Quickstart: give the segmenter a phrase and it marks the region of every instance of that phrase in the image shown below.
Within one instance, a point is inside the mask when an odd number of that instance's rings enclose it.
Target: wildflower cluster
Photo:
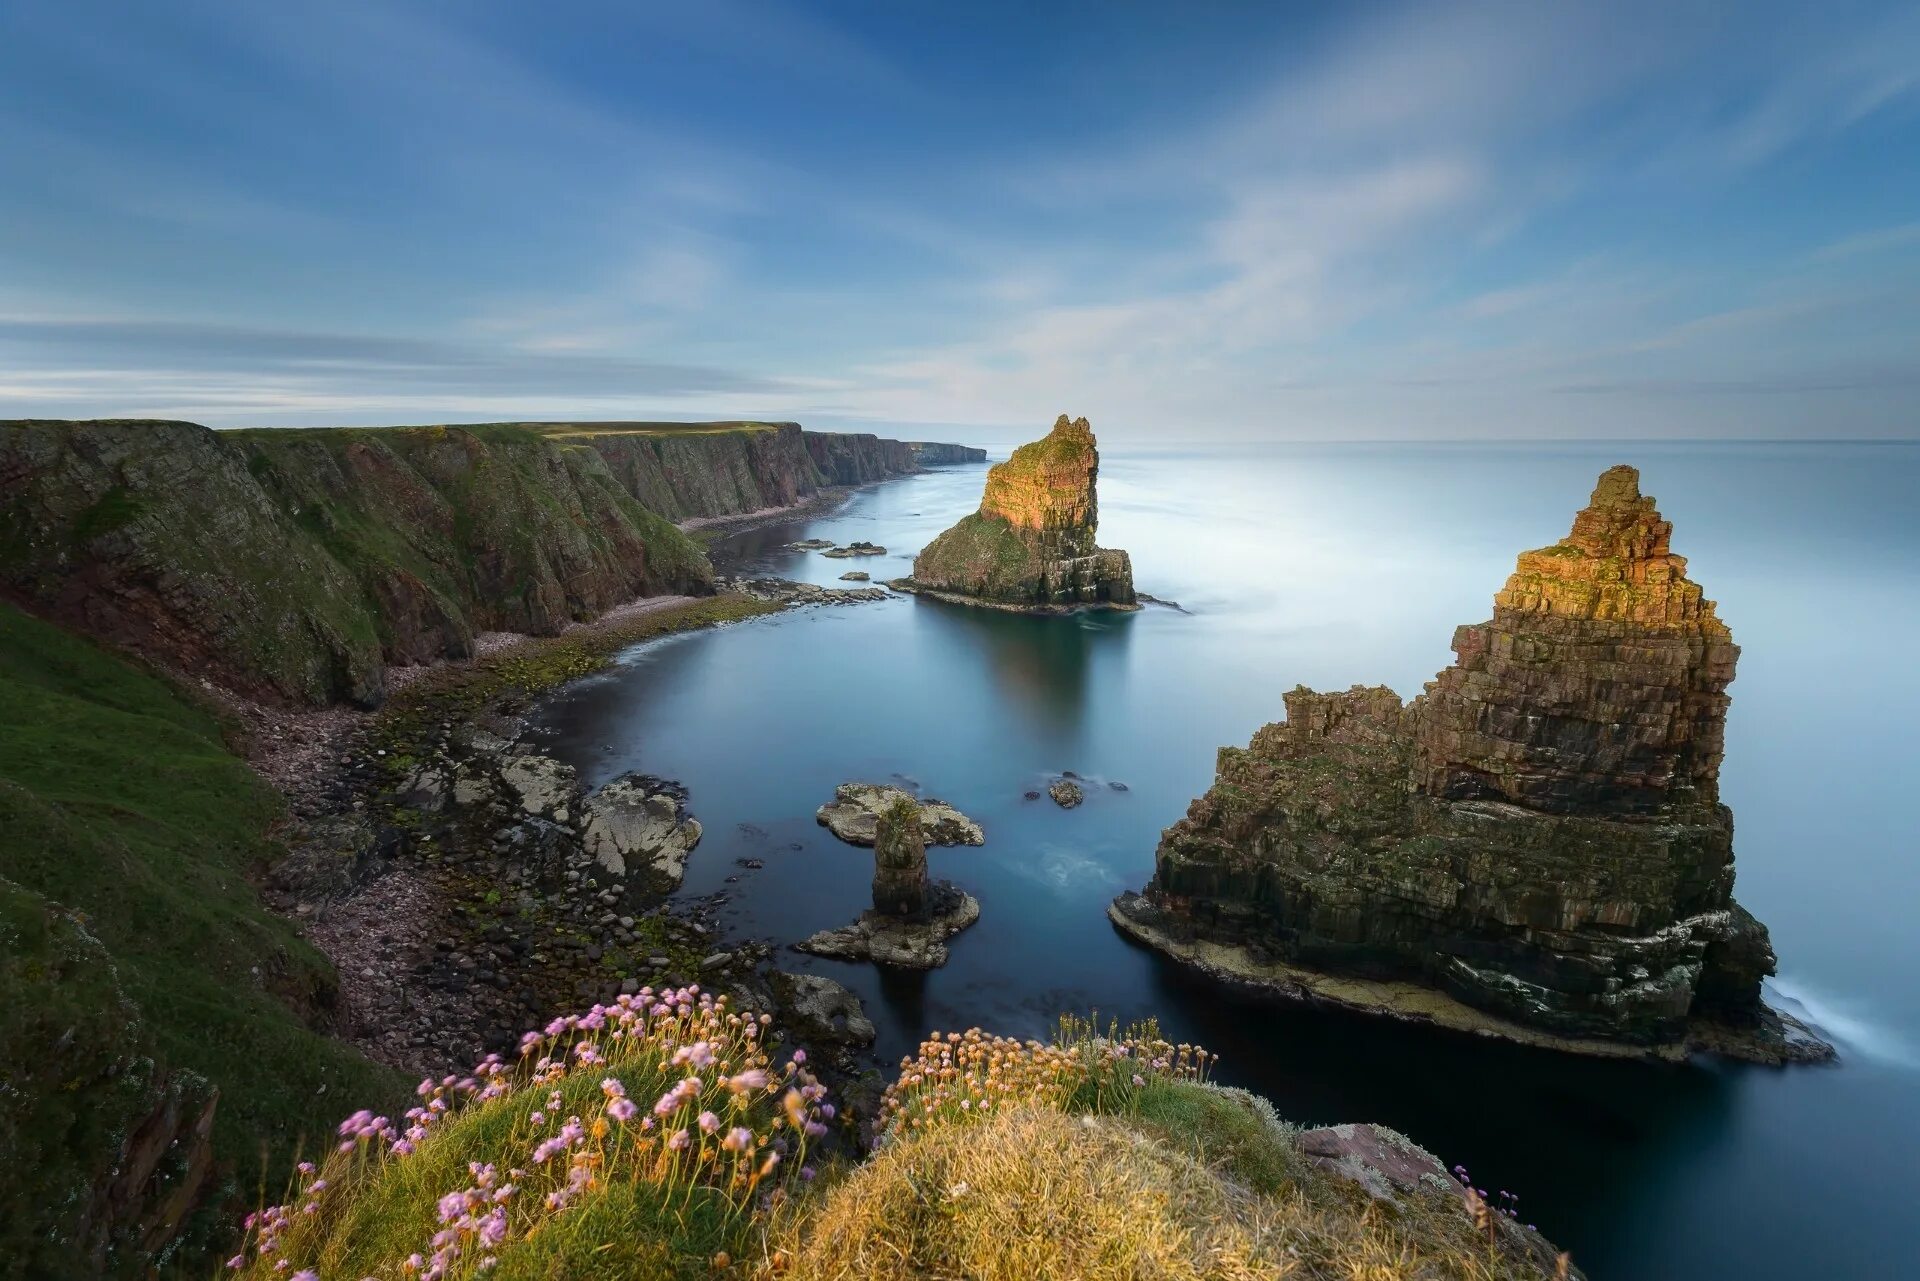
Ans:
[[[612,1185],[650,1184],[658,1199],[684,1204],[698,1189],[723,1198],[730,1216],[784,1196],[785,1173],[812,1174],[803,1164],[809,1143],[825,1135],[836,1111],[805,1065],[803,1050],[776,1066],[762,1044],[769,1017],[732,1013],[725,1001],[690,987],[656,993],[650,989],[554,1022],[521,1038],[517,1066],[490,1055],[469,1076],[423,1080],[402,1125],[362,1111],[341,1124],[338,1144],[321,1167],[301,1162],[290,1201],[248,1217],[246,1247],[229,1264],[251,1277],[300,1278],[299,1264],[321,1264],[329,1278],[371,1272],[434,1281],[473,1276],[496,1266],[501,1252]],[[414,1199],[422,1216],[415,1248],[403,1257],[368,1257],[346,1226],[356,1197],[418,1191],[422,1176],[412,1173],[421,1150],[462,1153],[484,1132],[489,1146],[465,1164],[463,1186],[430,1188]],[[473,1121],[505,1111],[507,1124]]]
[[[1464,1164],[1456,1164],[1452,1169],[1452,1174],[1465,1190],[1469,1216],[1474,1222],[1477,1229],[1491,1234],[1492,1217],[1498,1215],[1518,1222],[1518,1195],[1503,1189],[1490,1196],[1486,1190],[1476,1187]],[[1535,1224],[1524,1225],[1530,1230],[1535,1230]]]
[[[1052,1044],[988,1035],[979,1029],[934,1035],[920,1044],[918,1055],[902,1059],[900,1075],[883,1096],[878,1125],[883,1134],[943,1123],[1019,1105],[1072,1106],[1075,1110],[1126,1111],[1135,1093],[1157,1078],[1202,1081],[1216,1057],[1198,1046],[1165,1042],[1152,1021],[1122,1029],[1112,1023],[1103,1033],[1090,1021],[1066,1016]]]

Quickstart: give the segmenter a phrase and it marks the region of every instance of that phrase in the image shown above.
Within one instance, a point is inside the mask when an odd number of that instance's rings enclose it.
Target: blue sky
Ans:
[[[516,417],[779,417],[825,426],[1004,440],[1067,410],[1128,442],[1435,437],[1908,437],[1920,435],[1920,6],[1908,4],[1095,4],[421,3],[0,1],[0,416],[161,415],[222,425],[448,421]]]

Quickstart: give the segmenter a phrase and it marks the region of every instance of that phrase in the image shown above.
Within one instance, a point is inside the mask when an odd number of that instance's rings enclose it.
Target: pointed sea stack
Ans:
[[[1761,1002],[1761,979],[1775,970],[1766,929],[1733,900],[1732,814],[1717,796],[1725,714],[1739,648],[1668,544],[1671,527],[1640,492],[1634,468],[1606,471],[1566,540],[1521,556],[1488,621],[1456,630],[1456,660],[1409,705],[1381,686],[1325,695],[1299,687],[1285,696],[1288,720],[1261,728],[1246,749],[1221,749],[1215,786],[1163,835],[1147,892],[1118,898],[1109,914],[1123,932],[1241,986],[1581,1052],[1674,1059],[1701,1048],[1769,1062],[1831,1058],[1831,1048]]]
[[[1060,416],[1045,439],[1019,447],[1008,460],[990,469],[980,509],[937,537],[916,558],[911,579],[897,580],[893,586],[968,603],[1040,613],[1075,608],[1138,609],[1127,552],[1096,547],[1098,451],[1088,420]]]

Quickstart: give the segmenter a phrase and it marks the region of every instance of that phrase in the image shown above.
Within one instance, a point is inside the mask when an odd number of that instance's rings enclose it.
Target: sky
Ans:
[[[229,426],[586,418],[761,418],[955,440],[1012,439],[1066,411],[1136,444],[1419,438],[1908,438],[1920,436],[1920,5],[1897,3],[1146,4],[830,3],[462,0],[458,3],[0,0],[0,417],[158,416]]]

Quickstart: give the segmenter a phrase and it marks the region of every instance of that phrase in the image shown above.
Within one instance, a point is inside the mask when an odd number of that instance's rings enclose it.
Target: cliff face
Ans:
[[[384,694],[384,664],[467,654],[475,631],[496,629],[548,634],[643,594],[711,591],[711,568],[691,540],[631,497],[595,451],[504,427],[217,433],[189,423],[14,421],[0,424],[0,591],[93,635],[254,693],[301,702],[377,702]]]
[[[916,462],[924,466],[942,466],[985,462],[987,454],[984,449],[954,444],[931,442],[908,442]]]
[[[711,518],[792,506],[831,486],[859,485],[910,474],[920,469],[913,445],[872,435],[805,431],[796,423],[740,422],[702,423],[599,422],[518,424],[555,440],[586,445],[599,452],[626,491],[650,509],[675,520]]]
[[[1766,1059],[1797,1053],[1759,992],[1775,961],[1764,928],[1733,901],[1732,816],[1716,795],[1723,726],[1738,648],[1668,545],[1669,531],[1627,467],[1607,471],[1566,541],[1522,556],[1488,623],[1458,629],[1457,658],[1410,706],[1384,687],[1321,695],[1302,688],[1286,695],[1287,721],[1262,728],[1247,748],[1221,749],[1215,786],[1164,834],[1146,896],[1122,896],[1113,915],[1122,928],[1180,951],[1192,940],[1235,947],[1254,966],[1413,982],[1441,990],[1460,1005],[1440,1021],[1474,1027],[1463,1011],[1494,1015],[1490,1030],[1593,1050],[1602,1042],[1677,1049],[1691,1036]],[[1284,982],[1314,991],[1314,976],[1294,974]],[[1370,998],[1349,988],[1346,1003],[1365,1006]]]
[[[805,432],[804,437],[808,453],[827,483],[835,485],[857,485],[912,473],[919,468],[912,449],[907,443],[864,434]]]
[[[1096,605],[1127,608],[1136,605],[1128,554],[1096,547],[1098,451],[1089,423],[1061,416],[1047,437],[1019,448],[1008,460],[990,469],[980,509],[934,539],[916,558],[911,584],[917,588],[998,604],[1025,607]]]

